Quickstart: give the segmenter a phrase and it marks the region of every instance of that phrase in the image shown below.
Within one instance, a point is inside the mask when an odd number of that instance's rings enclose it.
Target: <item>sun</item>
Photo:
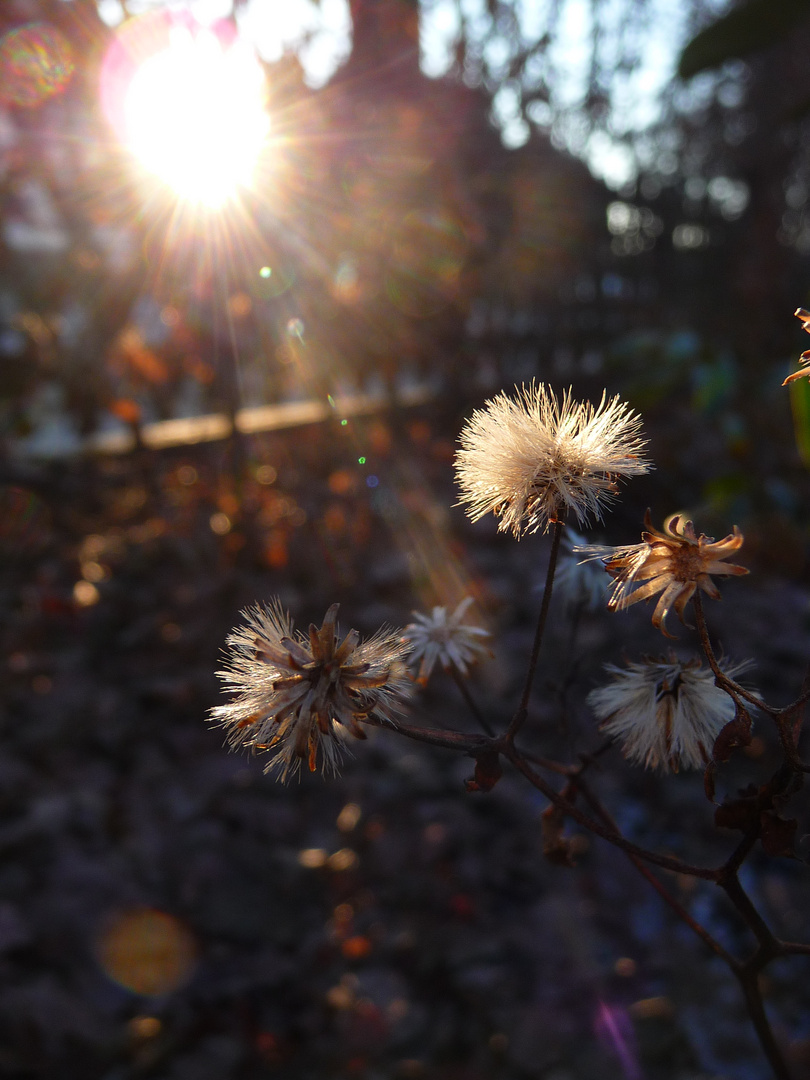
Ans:
[[[266,90],[264,73],[250,46],[233,36],[230,41],[210,29],[183,22],[169,26],[154,51],[138,49],[137,63],[127,65],[126,79],[117,79],[116,126],[126,144],[149,172],[163,181],[183,200],[211,208],[220,207],[251,182],[271,125],[265,108]]]

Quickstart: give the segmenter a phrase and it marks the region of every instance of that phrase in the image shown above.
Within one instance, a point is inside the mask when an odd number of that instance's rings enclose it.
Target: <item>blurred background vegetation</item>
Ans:
[[[94,435],[130,432],[151,421],[428,381],[434,397],[470,403],[503,386],[535,377],[597,393],[602,386],[628,394],[647,416],[667,506],[688,503],[739,521],[766,519],[791,536],[791,566],[804,566],[808,400],[803,382],[789,395],[778,388],[802,342],[790,312],[808,299],[808,108],[804,76],[810,25],[805,4],[572,0],[537,3],[387,0],[303,5],[282,23],[270,4],[198,4],[197,14],[238,28],[265,46],[266,95],[272,127],[251,185],[217,212],[201,213],[139,167],[105,115],[100,88],[110,50],[143,51],[144,22],[163,13],[164,4],[82,0],[11,0],[2,7],[2,237],[0,241],[0,433],[13,460],[75,454]]]

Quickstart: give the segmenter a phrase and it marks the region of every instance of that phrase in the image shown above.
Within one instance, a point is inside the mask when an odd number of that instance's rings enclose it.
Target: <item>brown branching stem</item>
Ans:
[[[627,839],[584,777],[585,772],[611,744],[608,740],[589,754],[580,754],[578,762],[569,764],[516,748],[513,741],[525,722],[547,618],[562,527],[556,522],[542,604],[520,704],[506,732],[497,738],[460,676],[455,680],[473,716],[488,735],[473,735],[415,727],[401,722],[384,725],[407,737],[436,746],[459,751],[476,758],[502,754],[562,814],[624,852],[635,867],[671,909],[716,956],[723,960],[740,984],[751,1022],[776,1080],[791,1080],[790,1071],[772,1030],[762,999],[759,977],[767,965],[776,958],[791,955],[810,956],[810,944],[778,940],[745,891],[739,879],[739,871],[763,833],[759,820],[750,826],[722,865],[714,868],[691,865],[678,858],[649,851]],[[747,702],[773,718],[783,750],[783,765],[760,791],[764,807],[773,807],[772,799],[796,791],[809,767],[799,759],[798,740],[804,707],[810,698],[810,671],[805,678],[800,696],[789,705],[779,709],[764,702],[722,672],[711,643],[699,594],[693,597],[700,642],[718,686],[728,693],[740,711]],[[745,961],[735,957],[701,925],[651,870],[650,866],[711,882],[720,887],[755,940],[755,949]],[[537,767],[567,779],[562,791],[557,789],[531,766]],[[580,795],[592,813],[587,813],[576,804]]]
[[[420,728],[397,720],[378,721],[370,717],[365,724],[381,727],[417,741],[444,748],[459,751],[474,757],[480,753],[491,752],[498,749],[500,741],[484,735],[471,735],[439,729]]]
[[[564,525],[562,521],[556,521],[553,528],[551,548],[543,596],[522,694],[518,708],[513,717],[506,734],[507,741],[512,743],[528,717],[528,707],[540,652],[552,594],[558,554]]]
[[[638,856],[627,852],[628,857],[640,874],[644,877],[676,914],[713,952],[727,963],[732,969],[736,969],[738,962],[703,926],[694,919],[688,911],[666,888]],[[608,826],[619,832],[618,825],[608,811],[596,797],[584,777],[579,776],[574,783],[593,810]]]
[[[783,943],[777,939],[751,901],[737,877],[739,866],[752,847],[756,837],[747,836],[722,867],[705,875],[696,875],[693,867],[684,871],[691,876],[703,876],[716,882],[725,892],[757,940],[757,948],[748,961],[742,963],[726,950],[686,909],[663,885],[643,862],[645,855],[631,845],[615,842],[619,831],[615,821],[594,795],[581,773],[569,781],[568,789],[579,790],[595,814],[615,835],[604,837],[622,849],[642,876],[647,880],[680,919],[719,957],[725,962],[740,983],[751,1022],[776,1080],[790,1080],[790,1072],[774,1036],[762,999],[758,976],[768,963],[776,957],[790,952],[810,954],[810,946],[805,947],[797,943]],[[582,818],[571,812],[572,802],[561,797],[554,804],[582,824]],[[562,808],[564,800],[569,802],[569,809]],[[661,860],[647,859],[662,866]],[[521,770],[530,779],[527,771]]]
[[[500,750],[514,766],[558,809],[590,831],[602,837],[615,846],[646,861],[677,873],[683,873],[706,880],[717,881],[718,870],[690,865],[676,858],[649,851],[627,840],[618,830],[607,826],[583,812],[573,803],[562,795],[529,766],[519,751],[508,745],[504,745]]]
[[[636,868],[675,913],[711,951],[725,962],[740,984],[751,1022],[776,1080],[791,1080],[790,1071],[775,1038],[763,1003],[759,982],[759,974],[775,957],[791,955],[810,955],[810,944],[780,941],[769,928],[741,885],[737,872],[758,839],[759,831],[750,831],[731,853],[725,863],[717,868],[693,866],[679,859],[649,851],[633,843],[622,835],[615,821],[594,794],[583,774],[608,744],[604,744],[594,753],[582,756],[578,765],[568,765],[535,755],[521,754],[506,735],[497,738],[418,728],[398,722],[390,726],[400,734],[429,744],[459,751],[477,757],[483,754],[501,754],[562,813],[624,852]],[[757,942],[754,952],[745,962],[739,961],[698,922],[649,869],[648,863],[669,871],[713,882],[722,888]],[[541,767],[567,777],[566,794],[558,791],[530,766],[530,756]],[[584,813],[574,802],[577,793],[581,793],[595,816]]]
[[[464,678],[455,666],[450,666],[449,672],[457,686],[471,714],[482,729],[489,736],[494,738],[495,732],[489,721],[481,711],[477,703],[471,693],[469,687]]]
[[[700,592],[696,591],[693,596],[693,604],[695,612],[698,632],[703,650],[715,678],[716,685],[727,692],[738,706],[741,699],[768,713],[775,711],[754,694],[742,687],[722,671],[713,649],[706,624]]]
[[[776,1041],[763,1003],[757,974],[742,973],[738,975],[750,1018],[764,1053],[770,1065],[776,1080],[792,1080],[787,1064]]]

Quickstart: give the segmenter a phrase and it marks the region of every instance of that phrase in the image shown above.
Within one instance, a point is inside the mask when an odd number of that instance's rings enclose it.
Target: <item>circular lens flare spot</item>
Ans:
[[[146,168],[187,201],[217,208],[234,196],[239,187],[250,184],[269,130],[269,119],[265,108],[266,90],[264,74],[256,56],[246,43],[216,27],[203,28],[187,17],[168,22],[164,21],[147,27],[125,24],[104,65],[102,92],[106,109],[120,137]]]
[[[70,42],[58,29],[43,22],[33,22],[9,31],[0,38],[0,103],[27,108],[36,107],[65,89],[75,69],[75,60]]]
[[[196,944],[189,930],[180,922],[169,914],[151,909],[135,909],[120,913],[107,925],[98,942],[97,949],[100,962],[107,975],[114,981],[137,994],[153,996],[172,992],[187,982],[193,973],[196,961]]]

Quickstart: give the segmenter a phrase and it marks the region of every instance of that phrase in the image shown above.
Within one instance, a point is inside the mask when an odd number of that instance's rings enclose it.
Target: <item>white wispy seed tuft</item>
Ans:
[[[696,659],[683,663],[671,653],[668,657],[644,658],[640,663],[630,662],[625,669],[606,664],[605,670],[614,677],[610,683],[591,692],[587,700],[600,722],[600,730],[620,741],[625,757],[650,769],[678,771],[679,767],[699,768],[709,760],[713,744],[721,729],[734,718],[735,708],[732,699],[715,685],[713,673]],[[732,678],[749,667],[747,662],[725,667],[725,673]]]
[[[641,418],[616,396],[608,401],[604,393],[598,406],[574,400],[570,388],[559,401],[544,383],[520,387],[513,398],[502,392],[473,413],[461,433],[455,465],[462,503],[473,521],[492,511],[500,520],[499,531],[510,531],[516,536],[547,529],[549,525],[573,515],[581,526],[592,518],[601,519],[604,508],[616,496],[618,479],[646,473],[651,466],[642,454],[647,441],[641,435]]]
[[[405,627],[404,636],[412,644],[411,663],[420,662],[417,681],[425,686],[437,661],[447,670],[454,667],[463,677],[467,674],[468,666],[483,657],[492,655],[482,639],[490,637],[488,630],[461,622],[473,601],[473,597],[466,597],[449,616],[445,607],[435,606],[430,615],[413,611],[414,622]]]

